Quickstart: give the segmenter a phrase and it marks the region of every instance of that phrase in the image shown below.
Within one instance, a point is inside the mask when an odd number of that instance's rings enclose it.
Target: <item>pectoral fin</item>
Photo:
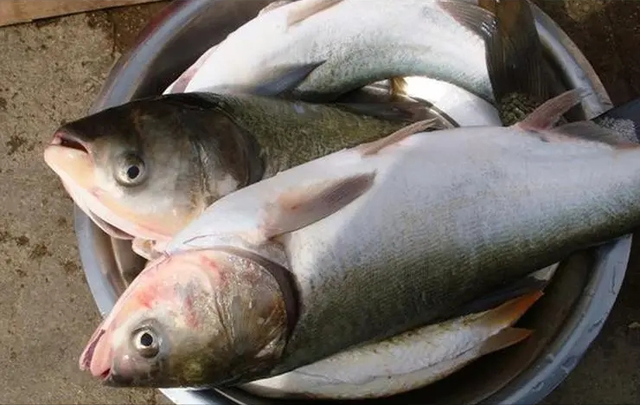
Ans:
[[[431,127],[436,123],[437,119],[434,118],[413,123],[398,130],[390,135],[375,141],[359,145],[355,148],[359,148],[363,156],[373,155],[379,152],[383,149],[397,143],[411,135],[421,132]]]
[[[427,120],[434,115],[429,108],[422,104],[414,101],[390,101],[386,102],[356,103],[340,103],[332,104],[343,110],[361,115],[369,116],[383,120],[410,123]]]
[[[541,291],[536,291],[508,301],[493,310],[490,311],[490,315],[486,318],[486,323],[490,323],[499,326],[501,325],[510,326],[516,323],[533,305],[540,298],[545,294]]]
[[[447,314],[447,318],[459,317],[475,313],[479,313],[496,307],[509,301],[530,294],[534,294],[530,296],[536,296],[542,292],[553,276],[559,265],[555,264],[530,274],[514,282],[508,284],[501,288],[496,289],[487,294],[473,300],[465,304],[450,314]]]
[[[481,356],[504,349],[522,341],[528,337],[533,333],[533,330],[528,329],[508,327],[486,340],[481,347],[479,356]]]
[[[258,16],[259,16],[270,11],[281,7],[290,3],[295,0],[278,0],[271,3],[270,3],[262,9],[259,11]]]
[[[587,141],[604,143],[621,149],[628,148],[637,148],[638,144],[634,140],[635,136],[632,134],[616,131],[615,123],[611,126],[604,127],[597,124],[593,121],[584,121],[574,122],[554,128],[552,127],[560,117],[581,100],[583,92],[577,89],[573,89],[559,95],[547,101],[539,107],[524,120],[514,126],[526,131],[536,133],[540,139],[546,142],[566,142]],[[602,115],[600,120],[606,119],[606,114]]]
[[[343,0],[303,0],[298,3],[296,8],[289,13],[287,23],[289,27],[299,23],[314,15],[331,7],[341,2]]]
[[[545,131],[551,129],[563,115],[580,102],[583,97],[583,91],[576,89],[572,89],[561,94],[553,98],[548,100],[537,108],[522,121],[513,125],[527,131]]]
[[[262,225],[260,227],[260,236],[266,240],[280,235],[300,229],[324,218],[342,209],[370,189],[376,176],[376,172],[370,172],[339,179],[325,181],[307,186],[297,187],[278,196],[276,200],[264,208]]]
[[[258,80],[256,84],[243,91],[260,96],[278,96],[296,88],[301,83],[318,67],[325,63],[324,61],[301,65],[282,66],[275,71],[269,71],[268,76]]]
[[[209,49],[202,55],[184,72],[178,77],[170,87],[165,90],[164,94],[180,93],[185,91],[189,83],[193,78],[196,74],[198,70],[202,67],[210,55],[214,53],[218,46],[217,44]]]

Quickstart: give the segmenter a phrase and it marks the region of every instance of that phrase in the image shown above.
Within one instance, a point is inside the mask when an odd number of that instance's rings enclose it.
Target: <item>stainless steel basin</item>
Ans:
[[[536,329],[535,334],[523,343],[483,358],[450,377],[429,387],[406,394],[385,399],[368,401],[369,405],[387,403],[420,404],[475,403],[536,403],[546,396],[569,374],[600,330],[615,300],[626,270],[631,242],[630,235],[598,248],[576,254],[563,262],[546,294],[522,320],[521,324]],[[93,112],[140,97],[159,94],[208,48],[222,40],[230,32],[257,14],[270,0],[193,0],[174,2],[155,18],[141,34],[135,47],[117,62],[92,108]],[[93,296],[103,316],[108,313],[127,284],[144,265],[144,261],[133,254],[128,242],[111,239],[92,223],[84,213],[75,207],[75,226],[83,268]],[[611,108],[610,100],[594,71],[577,48],[552,20],[536,8],[537,26],[546,49],[546,55],[558,83],[565,88],[582,87],[592,92],[583,104],[582,116],[592,118]],[[194,391],[178,389],[164,389],[163,393],[177,404],[273,404],[277,402],[252,396],[239,389]],[[488,117],[462,117],[462,121],[492,119]]]

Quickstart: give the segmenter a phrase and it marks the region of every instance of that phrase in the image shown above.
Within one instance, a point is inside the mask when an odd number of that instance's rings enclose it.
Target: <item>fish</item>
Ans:
[[[587,121],[553,127],[559,117],[581,101],[580,91],[574,89],[548,100],[525,119],[509,127],[464,127],[426,132],[415,123],[381,139],[342,150],[286,170],[220,198],[173,238],[163,253],[132,282],[86,344],[78,365],[108,386],[211,387],[233,386],[283,374],[359,345],[381,341],[419,327],[445,320],[455,309],[502,286],[559,261],[572,253],[629,234],[640,223],[640,150],[637,144],[621,140],[616,134]]]
[[[295,399],[325,399],[338,400],[369,399],[389,396],[420,388],[446,377],[478,358],[513,345],[529,337],[533,331],[525,328],[511,327],[543,294],[539,291],[509,301],[493,309],[456,318],[401,334],[380,343],[371,343],[350,349],[312,364],[272,378],[251,382],[242,386],[243,390],[261,397]]]
[[[110,199],[111,206],[105,207],[104,201],[95,201],[101,197],[89,196],[77,184],[81,180],[75,179],[76,187],[67,182],[65,187],[76,203],[100,228],[114,238],[131,239],[134,252],[147,259],[152,259],[173,234],[200,213],[208,205],[221,196],[238,188],[257,180],[260,176],[247,180],[246,177],[252,177],[243,173],[221,173],[222,179],[214,177],[207,179],[205,173],[198,167],[186,165],[191,174],[198,171],[203,172],[198,176],[187,176],[188,181],[196,181],[196,184],[185,184],[181,187],[169,185],[169,190],[161,189],[165,184],[155,187],[151,183],[159,183],[171,178],[176,178],[176,174],[172,173],[167,176],[142,176],[141,178],[153,178],[162,180],[143,181],[139,184],[128,184],[124,187],[104,174],[100,175],[101,179],[100,189],[104,199]],[[45,152],[45,162],[55,162],[49,165],[58,175],[68,177],[80,172],[91,173],[91,169],[80,171],[76,165],[80,162],[60,147],[61,139],[71,140],[74,150],[79,143],[74,138],[83,138],[85,133],[91,133],[90,137],[82,142],[88,145],[96,145],[94,127],[99,120],[126,121],[133,123],[133,111],[130,117],[117,118],[113,117],[123,110],[128,111],[137,109],[142,103],[154,103],[148,100],[140,100],[101,112],[66,125],[59,129],[54,137],[54,145]],[[286,92],[328,62],[324,61],[317,63],[310,63],[297,67],[288,67],[277,74],[281,76],[269,77],[265,83],[251,83],[249,88],[245,85],[242,91],[250,93],[271,95]],[[305,153],[310,149],[291,143],[288,150],[283,149],[284,136],[282,142],[273,137],[266,144],[262,143],[258,148],[275,147],[281,159],[285,159],[285,151],[291,159],[291,164],[319,156],[318,154],[331,152],[334,145],[339,147],[351,145],[342,142],[334,143],[331,138],[314,138],[313,144],[308,144],[315,153]],[[511,42],[507,39],[512,38],[518,41],[516,45],[534,38],[539,42],[534,24],[530,23],[530,29],[511,33],[513,24],[501,31],[500,36],[495,38],[497,48],[510,48]],[[109,135],[100,137],[111,139],[115,143],[123,143],[122,139],[116,135],[141,131],[128,128],[126,123],[121,130],[109,130]],[[140,138],[149,142],[155,142],[176,151],[180,149],[169,142],[141,133]],[[431,108],[432,114],[439,119],[443,127],[452,127],[447,122],[446,115],[438,113],[436,108]],[[136,151],[131,158],[138,161],[138,165],[130,166],[136,174],[142,161],[141,155],[145,151]],[[168,113],[157,118],[166,122],[167,127],[172,125],[170,121],[174,115]],[[116,158],[103,160],[101,171],[106,171]],[[369,103],[369,110],[379,112],[388,107],[377,105]],[[402,87],[404,81],[392,79],[390,88]],[[217,91],[230,92],[233,85],[216,86]],[[354,105],[352,96],[349,103],[342,103],[343,110],[347,104],[352,108],[362,108],[362,104]],[[216,157],[223,151],[205,151],[203,156]],[[181,100],[179,95],[172,99],[168,95],[158,103]],[[197,139],[201,137],[191,134],[197,129],[185,130],[191,139]],[[530,76],[527,69],[520,69],[525,81]],[[405,97],[402,104],[406,108],[411,103]],[[321,141],[326,147],[321,153],[318,149]],[[511,17],[511,13],[501,12],[497,15],[502,19],[504,14]],[[253,173],[259,172],[258,163],[253,165]],[[354,139],[359,141],[368,140],[359,137],[354,132]],[[501,2],[493,11],[499,11],[505,2]],[[118,147],[107,142],[103,148]],[[161,191],[166,192],[164,202],[159,195]],[[420,104],[416,103],[411,107],[415,110],[420,109]],[[389,126],[381,126],[382,131],[388,131]],[[401,96],[396,95],[387,100],[395,100]],[[270,176],[268,167],[263,177]],[[287,168],[289,165],[280,165],[277,169]],[[214,185],[207,184],[207,180],[218,183]],[[518,7],[517,13],[528,8]],[[499,67],[500,63],[496,62],[489,65]],[[394,115],[393,105],[388,108],[393,110],[388,115]],[[187,160],[188,153],[180,157]],[[247,166],[240,163],[240,170]],[[524,16],[532,20],[530,13]],[[174,168],[181,163],[173,162]],[[358,96],[363,99],[362,90]],[[94,187],[96,184],[90,184],[86,187]],[[219,99],[213,103],[223,103]],[[189,119],[185,115],[179,119]],[[237,178],[245,174],[245,179]],[[157,133],[167,134],[166,130]],[[504,61],[513,60],[504,57]],[[120,176],[128,177],[124,172]],[[153,211],[150,215],[144,211]],[[276,113],[273,108],[269,113]],[[101,154],[98,149],[94,154]],[[150,153],[150,160],[155,153]],[[523,64],[527,68],[530,64]],[[151,149],[150,145],[144,149]],[[209,166],[208,170],[215,170]],[[504,53],[511,52],[505,49]],[[118,194],[119,198],[113,199]],[[211,123],[210,128],[215,127]],[[227,160],[226,165],[231,164]],[[193,65],[189,70],[194,69]]]
[[[432,117],[442,123],[447,121],[432,114],[423,105],[408,101],[379,104],[316,104],[248,93],[178,93],[137,99],[72,121],[59,127],[44,152],[44,161],[57,175],[74,201],[101,229],[114,238],[132,240],[133,251],[148,259],[153,258],[166,242],[214,201],[231,192],[293,166],[338,150],[382,137],[408,124]]]
[[[265,80],[264,61],[258,63],[248,58],[257,53],[260,58],[269,59],[268,65],[277,73],[279,66],[288,66],[306,58],[322,58],[326,62],[302,81],[302,90],[289,90],[295,98],[311,101],[350,100],[358,101],[368,96],[359,94],[361,90],[368,87],[373,79],[381,80],[384,75],[375,72],[387,69],[404,77],[390,77],[389,95],[377,95],[380,102],[407,94],[406,75],[413,73],[429,74],[438,79],[443,78],[431,59],[423,65],[394,65],[406,60],[407,56],[397,56],[386,49],[384,56],[357,61],[360,71],[352,70],[353,58],[362,54],[360,40],[354,32],[331,42],[350,47],[349,51],[325,49],[324,36],[314,36],[317,43],[303,42],[297,35],[309,35],[308,31],[298,34],[298,30],[279,32],[277,26],[271,26],[272,35],[284,35],[288,40],[278,41],[265,37],[266,44],[251,51],[247,57],[237,52],[228,57],[231,48],[221,48],[219,43],[208,50],[165,90],[165,94],[187,91],[220,91],[220,87],[228,86],[227,80],[232,80],[237,88],[251,85],[253,80]],[[475,41],[468,45],[477,47],[475,54],[484,53],[484,61],[474,60],[486,69],[487,78],[480,80],[491,89],[482,93],[485,100],[493,101],[503,123],[507,126],[519,121],[548,99],[552,78],[551,69],[543,54],[543,49],[529,1],[491,0],[480,0],[477,6],[471,3],[451,5],[445,1],[441,6],[434,2],[426,6],[424,1],[396,2],[392,7],[406,7],[419,17],[418,9],[425,6],[424,13],[432,13],[437,21],[437,13],[448,12],[456,18],[456,24],[461,24],[473,32],[480,33],[485,43]],[[346,6],[329,1],[299,1],[294,4],[289,0],[272,2],[260,12],[256,20],[239,29],[239,38],[228,38],[232,46],[237,46],[236,42],[263,29],[262,25],[282,16],[262,16],[278,8],[291,14],[301,9],[309,9],[327,19],[349,11]],[[472,92],[485,71],[465,76],[452,67],[443,74],[453,74],[456,80],[445,79]],[[413,44],[410,48],[394,47],[396,53],[425,52],[425,58],[429,57],[430,38],[438,38],[426,35],[421,48]],[[380,18],[369,20],[363,19],[358,22],[368,27],[372,24],[388,24],[387,20]],[[289,42],[295,42],[297,53],[282,51]],[[230,78],[238,65],[244,68],[243,74]],[[413,38],[395,25],[392,30],[401,30],[395,35]],[[339,69],[347,69],[350,73],[346,76],[333,74]],[[369,58],[376,48],[370,46],[365,52]],[[330,81],[331,93],[322,93]],[[471,108],[467,99],[459,108]],[[342,31],[325,31],[325,35],[338,34]],[[235,63],[233,72],[227,67],[228,63]],[[448,58],[460,56],[450,52]],[[380,13],[381,8],[367,11]],[[433,24],[425,19],[422,24]],[[412,60],[419,57],[411,54]],[[465,69],[470,68],[465,60]],[[454,26],[444,25],[453,30]],[[351,84],[354,79],[358,86]],[[472,82],[464,81],[471,77]],[[343,80],[348,82],[345,88]]]
[[[549,98],[551,76],[548,64],[544,57],[543,47],[536,27],[536,23],[529,0],[478,0],[478,5],[494,15],[497,34],[490,37],[486,55],[487,70],[493,93],[497,110],[503,125],[510,126],[522,120]]]
[[[250,393],[268,398],[346,400],[380,398],[398,394],[423,387],[447,377],[479,358],[519,343],[532,334],[532,330],[512,327],[529,308],[543,295],[543,291],[557,270],[558,263],[531,274],[523,279],[476,301],[470,306],[460,308],[461,313],[439,323],[418,328],[379,342],[357,346],[311,364],[277,376],[244,384],[239,388]]]
[[[219,91],[219,87],[234,88],[238,91],[279,75],[282,70],[313,62],[324,62],[296,86],[285,93],[291,98],[315,102],[335,101],[342,95],[378,81],[413,76],[425,76],[454,84],[490,102],[495,100],[487,66],[487,54],[492,55],[494,46],[514,48],[519,45],[506,36],[496,38],[502,34],[514,32],[506,29],[499,32],[495,16],[491,11],[467,1],[425,0],[301,0],[273,2],[254,18],[238,28],[203,54],[165,90],[165,94],[179,92],[204,91]],[[499,52],[506,57],[523,55],[515,51]],[[497,63],[514,64],[512,59],[493,60]],[[509,69],[496,64],[495,71],[502,72]],[[519,35],[525,38],[528,31]]]

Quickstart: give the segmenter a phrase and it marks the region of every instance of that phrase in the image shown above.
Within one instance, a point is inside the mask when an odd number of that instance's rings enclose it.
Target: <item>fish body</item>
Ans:
[[[179,83],[189,83],[188,91],[214,89],[226,94],[168,95],[160,98],[137,100],[64,125],[57,131],[52,145],[45,153],[46,162],[62,178],[66,190],[76,203],[103,231],[118,239],[133,239],[132,248],[146,259],[154,258],[167,241],[215,200],[228,193],[293,166],[337,150],[374,139],[399,129],[399,125],[425,118],[425,114],[439,115],[418,103],[371,104],[342,104],[340,108],[255,97],[260,94],[271,96],[302,88],[320,94],[325,88],[324,77],[331,79],[331,91],[346,94],[357,83],[363,85],[378,77],[365,72],[388,72],[388,67],[402,60],[403,74],[426,72],[434,67],[432,57],[451,57],[451,63],[438,63],[436,67],[452,74],[473,87],[478,75],[459,73],[458,68],[471,65],[465,45],[477,47],[479,53],[506,55],[476,65],[490,68],[488,79],[495,86],[500,84],[500,75],[512,65],[520,67],[518,79],[540,76],[528,74],[531,63],[519,63],[523,55],[512,50],[517,44],[539,41],[527,7],[517,7],[518,21],[528,21],[527,30],[514,30],[510,14],[502,11],[504,1],[489,11],[469,3],[400,0],[389,10],[391,17],[405,14],[419,16],[425,29],[437,29],[445,35],[460,35],[461,44],[452,52],[415,35],[411,39],[424,42],[422,48],[411,45],[405,48],[393,46],[399,53],[390,55],[390,61],[367,59],[381,49],[369,47],[367,42],[379,38],[356,34],[358,24],[349,24],[352,40],[344,40],[342,51],[325,54],[328,29],[312,35],[313,27],[327,21],[340,25],[357,9],[372,11],[359,0],[303,0],[294,4],[274,3],[258,17],[226,40],[242,38],[258,29],[265,31],[259,37],[269,42],[275,34],[306,42],[311,36],[320,42],[295,48],[296,52],[281,50],[288,44],[275,41],[275,48],[257,47],[271,63],[261,59],[243,59],[239,68],[232,58],[221,64],[210,58],[231,46],[224,42],[210,50],[179,79]],[[382,42],[407,36],[408,23],[387,30],[384,17],[378,9],[373,20],[361,19],[360,23],[384,33]],[[277,26],[263,22],[263,18],[286,20],[290,26],[284,35]],[[207,65],[226,70],[230,73],[241,73],[236,79],[208,72]],[[339,63],[346,56],[351,74],[335,74],[335,63]],[[448,95],[449,103],[460,110],[459,99]],[[412,58],[424,65],[424,72],[408,62]],[[355,115],[377,114],[379,119],[350,115],[347,105]],[[471,110],[473,102],[463,98],[463,109]],[[496,94],[500,96],[512,87],[501,86]],[[166,91],[172,93],[180,90],[181,85],[173,85]],[[249,52],[234,54],[240,58],[256,56]],[[440,113],[441,127],[451,127]],[[128,178],[127,169],[132,169],[136,179]],[[409,112],[402,117],[399,104]],[[366,76],[353,76],[362,68]],[[494,20],[492,12],[496,12],[500,19]],[[364,66],[352,65],[357,60]],[[364,45],[364,55],[358,49]]]
[[[293,66],[317,62],[325,62],[290,92],[296,98],[311,101],[324,101],[333,100],[344,93],[387,78],[407,76],[425,76],[455,84],[489,101],[494,101],[485,58],[485,39],[496,35],[494,18],[491,13],[472,3],[455,1],[403,0],[302,0],[271,7],[237,29],[203,55],[164,92],[216,91],[219,86],[243,88],[279,75],[281,70]]]
[[[53,142],[44,153],[45,161],[58,175],[77,205],[111,236],[124,239],[140,238],[160,246],[217,199],[235,190],[291,167],[338,150],[382,137],[427,114],[429,110],[416,104],[375,105],[323,105],[244,94],[188,93],[142,99],[104,110],[64,125],[55,133]],[[144,246],[133,244],[143,251]],[[407,111],[400,108],[409,105]]]
[[[486,102],[492,102],[505,126],[517,123],[548,99],[551,70],[543,56],[543,49],[529,1],[509,0],[480,0],[477,6],[471,2],[451,4],[446,1],[402,0],[376,8],[366,9],[360,0],[302,0],[297,2],[281,1],[271,3],[253,20],[241,27],[224,41],[210,48],[171,85],[166,89],[165,93],[219,90],[230,85],[240,88],[268,78],[270,74],[284,67],[308,61],[324,61],[290,93],[299,98],[313,100],[331,100],[347,92],[393,75],[404,77],[415,75],[450,83]],[[237,52],[240,41],[249,41],[248,37],[260,37],[254,48]],[[286,21],[308,9],[308,17],[290,27]],[[455,104],[453,108],[469,110],[464,115],[472,114],[474,102],[466,100],[464,105]],[[322,23],[335,28],[314,32]],[[395,18],[409,20],[389,27]],[[405,89],[390,89],[395,94]]]
[[[460,317],[400,334],[385,341],[367,344],[342,352],[315,363],[278,376],[245,384],[240,388],[257,395],[274,398],[355,399],[376,398],[393,395],[422,387],[448,376],[477,358],[515,344],[529,336],[532,331],[511,327],[536,300],[542,294],[538,292],[514,299],[490,310]]]
[[[410,135],[410,130],[401,130],[380,140],[324,156],[239,190],[215,202],[167,244],[165,256],[150,264],[129,287],[89,342],[80,364],[109,384],[147,386],[215,386],[240,384],[278,375],[318,361],[357,345],[376,342],[447,318],[457,308],[501,286],[558,261],[573,252],[627,234],[640,223],[640,148],[617,140],[595,124],[584,122],[551,129],[558,118],[579,100],[576,90],[550,100],[519,124],[509,127],[458,128]],[[141,324],[159,346],[154,355],[141,361],[130,344]],[[130,366],[134,358],[146,373]]]

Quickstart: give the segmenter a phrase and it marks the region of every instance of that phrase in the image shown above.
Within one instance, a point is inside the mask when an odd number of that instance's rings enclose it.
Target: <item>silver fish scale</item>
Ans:
[[[219,44],[195,74],[187,89],[211,90],[220,85],[254,83],[264,79],[262,75],[277,71],[281,67],[327,61],[314,71],[296,89],[298,96],[307,99],[343,93],[392,76],[426,76],[456,84],[491,101],[493,97],[485,60],[485,45],[481,37],[459,23],[434,0],[344,0],[289,27],[286,23],[291,7],[286,6],[272,10],[240,27]]]
[[[388,154],[394,158],[380,157],[379,173],[371,190],[337,213],[289,235],[284,241],[291,268],[298,281],[302,306],[300,318],[275,374],[309,363],[358,343],[385,338],[428,322],[452,307],[485,292],[496,284],[517,278],[560,259],[573,250],[627,233],[640,219],[640,150],[617,151],[606,145],[582,142],[547,143],[512,128],[462,129],[426,134],[406,140],[403,146]]]

